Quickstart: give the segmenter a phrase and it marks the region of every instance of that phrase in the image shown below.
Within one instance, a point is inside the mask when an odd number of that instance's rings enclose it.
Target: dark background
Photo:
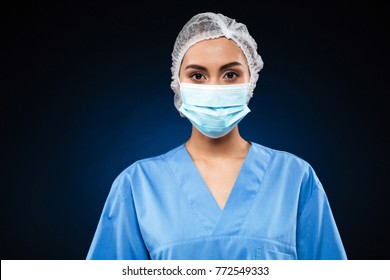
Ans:
[[[171,53],[176,36],[186,21],[196,13],[207,11],[220,12],[245,24],[258,44],[258,50],[265,63],[249,106],[252,111],[240,124],[240,132],[244,138],[276,149],[289,151],[308,161],[315,169],[327,192],[349,259],[389,259],[389,167],[388,106],[385,97],[388,93],[387,29],[385,33],[385,7],[380,1],[285,1],[252,1],[255,5],[242,1],[204,1],[169,3],[159,6],[149,3],[77,4],[53,2],[52,4],[27,4],[2,7],[1,99],[1,259],[84,259],[86,255],[111,183],[120,172],[136,160],[163,153],[185,142],[190,135],[190,123],[179,115],[173,104],[173,93],[170,88]]]

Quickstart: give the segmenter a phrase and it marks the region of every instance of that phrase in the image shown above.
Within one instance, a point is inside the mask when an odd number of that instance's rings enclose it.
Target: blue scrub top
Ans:
[[[347,259],[345,251],[325,192],[312,167],[305,161],[290,153],[274,150],[252,142],[246,158],[224,208],[220,208],[198,171],[184,144],[160,156],[137,161],[120,173],[113,183],[105,204],[91,245],[86,259],[182,259],[186,260],[201,259],[205,260],[244,259]]]

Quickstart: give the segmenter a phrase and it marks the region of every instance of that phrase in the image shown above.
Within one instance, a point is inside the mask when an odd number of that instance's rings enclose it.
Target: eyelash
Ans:
[[[231,74],[235,75],[234,76],[233,78],[227,78],[230,79],[234,79],[238,77],[239,76],[238,73],[231,71],[232,72],[227,72],[224,76]]]
[[[198,81],[205,77],[202,73],[198,72],[194,72],[196,73],[191,73],[189,77],[194,80]],[[237,73],[233,71],[229,71],[231,72],[227,72],[223,77],[227,77],[225,76],[232,74],[235,76],[232,78],[226,78],[229,80],[233,80],[237,78],[239,76],[238,73]],[[197,75],[201,75],[202,77],[198,79],[199,78],[196,78]]]
[[[205,77],[204,76],[202,73],[197,72],[195,73],[190,74],[189,78],[190,77],[192,79],[196,80],[200,80]],[[195,77],[198,76],[203,76],[199,78],[197,78]]]

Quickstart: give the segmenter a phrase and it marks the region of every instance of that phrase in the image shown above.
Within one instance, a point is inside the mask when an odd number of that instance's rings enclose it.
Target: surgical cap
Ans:
[[[185,24],[177,36],[172,54],[172,65],[171,70],[172,76],[171,87],[175,94],[174,97],[174,104],[178,111],[182,104],[180,93],[179,77],[179,73],[182,60],[185,54],[190,47],[199,42],[208,39],[213,39],[221,37],[225,37],[234,41],[242,50],[247,60],[250,74],[250,84],[248,100],[253,96],[253,91],[256,85],[260,71],[263,67],[263,62],[261,57],[257,52],[257,45],[255,41],[249,33],[245,25],[219,13],[206,12],[195,15]]]

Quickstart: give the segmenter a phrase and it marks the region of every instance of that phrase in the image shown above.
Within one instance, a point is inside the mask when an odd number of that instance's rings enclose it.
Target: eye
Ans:
[[[190,78],[196,80],[198,80],[205,79],[204,75],[200,73],[194,73],[190,75]]]
[[[238,74],[235,72],[229,72],[225,74],[224,77],[225,79],[232,80],[236,78],[237,76],[238,78]]]

